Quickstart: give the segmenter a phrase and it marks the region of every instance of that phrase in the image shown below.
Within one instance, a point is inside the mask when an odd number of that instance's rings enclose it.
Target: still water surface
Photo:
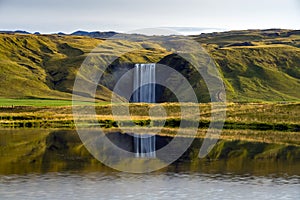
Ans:
[[[287,199],[300,200],[300,162],[290,163],[286,160],[278,161],[249,161],[242,159],[230,159],[226,161],[219,161],[199,163],[175,163],[162,171],[145,174],[132,174],[115,171],[98,163],[92,164],[92,158],[83,151],[79,151],[75,154],[71,151],[82,144],[74,131],[26,130],[19,130],[2,130],[0,136],[0,200],[16,200],[23,199],[38,200],[43,199],[47,200],[58,199],[78,199],[82,200],[99,199],[117,200],[128,199],[132,200],[143,199],[155,200],[160,199],[206,199],[255,200],[272,199],[276,200]],[[83,153],[83,157],[76,161],[79,153]],[[65,141],[72,141],[66,144],[71,148],[65,148]]]
[[[278,200],[283,199],[300,199],[300,176],[276,177],[272,175],[266,176],[239,175],[227,174],[215,174],[185,173],[165,172],[139,175],[116,172],[105,173],[101,172],[91,172],[87,173],[75,172],[64,172],[62,173],[53,173],[20,175],[2,175],[0,178],[0,199],[44,199],[48,200],[57,199],[112,199],[128,199],[132,200],[139,199],[149,199],[153,200],[160,199],[240,199],[246,200],[267,199],[274,199]]]

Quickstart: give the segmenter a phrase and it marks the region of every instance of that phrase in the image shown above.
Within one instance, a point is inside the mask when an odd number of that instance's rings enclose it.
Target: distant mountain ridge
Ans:
[[[20,30],[12,31],[8,31],[0,30],[0,33],[9,34],[13,34],[17,33],[22,34],[33,34],[31,33],[26,31]]]
[[[254,32],[261,32],[259,33],[265,36],[282,36],[298,35],[300,34],[300,30],[292,29],[281,29],[277,28],[263,29],[259,29],[237,30],[229,30],[218,28],[209,28],[189,27],[162,27],[162,29],[169,29],[187,36],[192,36],[201,35],[205,37],[212,37],[222,34],[220,35],[246,34],[250,34]],[[32,33],[27,31],[21,30],[9,31],[11,30],[0,30],[0,34],[20,34],[51,35],[68,35],[85,36],[93,38],[107,38],[112,37],[117,34],[127,34],[125,33],[121,33],[114,31],[90,31],[78,30],[69,34],[69,33],[60,32],[48,34],[37,32]]]
[[[88,36],[94,38],[108,38],[113,36],[119,33],[113,31],[103,32],[95,31],[91,32],[83,31],[76,31],[70,34],[71,35],[84,36]]]
[[[70,34],[68,34],[63,32],[53,33],[51,34],[64,35],[71,35],[82,36],[86,36],[94,38],[108,38],[113,36],[119,33],[112,31],[101,32],[99,31],[93,31],[91,32],[79,30],[74,32]],[[39,32],[32,33],[25,31],[21,30],[11,31],[1,31],[0,29],[0,33],[7,34],[33,34],[37,35],[42,34]],[[50,34],[45,34],[48,35],[52,35]]]

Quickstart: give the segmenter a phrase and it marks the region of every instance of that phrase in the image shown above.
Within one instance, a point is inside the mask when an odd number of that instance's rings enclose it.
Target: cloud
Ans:
[[[71,31],[79,29],[98,30],[110,30],[125,31],[138,28],[176,26],[226,28],[234,29],[279,27],[286,28],[299,28],[299,10],[300,4],[298,0],[254,0],[250,1],[230,0],[223,1],[217,0],[122,0],[74,0],[70,1],[56,0],[47,1],[35,0],[0,0],[0,28],[9,29],[13,28],[18,29],[23,28],[30,31],[32,30],[44,32],[55,31]]]

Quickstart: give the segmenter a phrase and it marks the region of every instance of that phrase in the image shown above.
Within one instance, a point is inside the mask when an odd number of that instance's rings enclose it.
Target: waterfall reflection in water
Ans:
[[[156,145],[156,138],[155,136],[147,135],[149,134],[137,135],[135,133],[134,138],[134,151],[136,155],[136,157],[142,157],[153,158],[157,155],[155,155]]]

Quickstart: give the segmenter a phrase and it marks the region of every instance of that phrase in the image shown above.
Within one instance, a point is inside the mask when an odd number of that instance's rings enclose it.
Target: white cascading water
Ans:
[[[133,87],[135,91],[133,95],[133,97],[132,101],[135,102],[142,102],[155,103],[155,84],[151,84],[151,83],[155,83],[155,64],[151,63],[153,64],[135,64],[134,73]]]
[[[152,63],[153,64],[135,64],[134,72],[133,77],[133,86],[134,92],[132,98],[132,102],[138,102],[155,103],[155,69],[156,65]],[[141,157],[152,158],[156,156],[155,151],[155,141],[156,143],[155,137],[148,134],[136,134],[134,137],[134,148],[136,156],[137,157]]]

